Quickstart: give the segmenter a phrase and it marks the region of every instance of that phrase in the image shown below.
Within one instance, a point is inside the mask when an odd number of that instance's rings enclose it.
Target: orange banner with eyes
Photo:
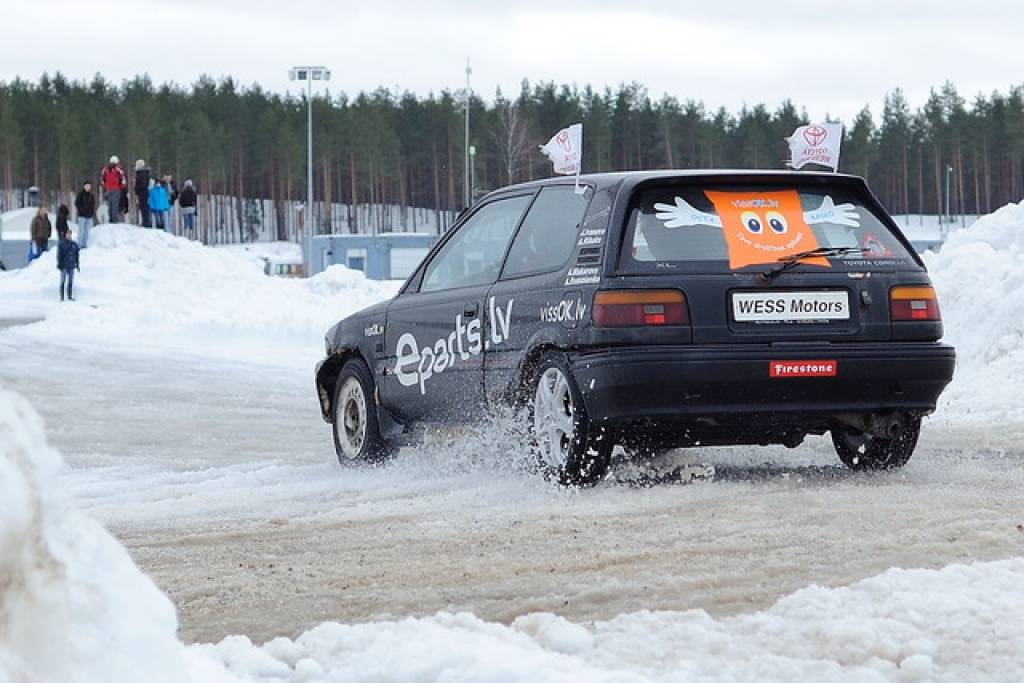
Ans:
[[[729,265],[732,270],[751,265],[775,263],[778,259],[798,253],[815,249],[819,246],[815,236],[805,221],[798,193],[794,189],[772,192],[742,193],[705,191],[721,221],[729,255]],[[831,267],[829,261],[823,257],[806,258],[803,263]]]

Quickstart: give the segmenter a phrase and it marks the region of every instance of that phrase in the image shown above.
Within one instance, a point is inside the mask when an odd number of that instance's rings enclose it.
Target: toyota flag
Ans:
[[[579,191],[578,178],[581,170],[582,160],[582,141],[583,129],[582,124],[577,123],[569,126],[559,131],[544,145],[540,145],[540,150],[552,160],[554,173],[565,175],[575,174],[577,178],[577,191]]]
[[[798,170],[808,163],[823,165],[838,171],[843,128],[841,123],[826,123],[824,124],[812,124],[798,127],[791,137],[785,139],[790,146],[791,158],[787,165]]]

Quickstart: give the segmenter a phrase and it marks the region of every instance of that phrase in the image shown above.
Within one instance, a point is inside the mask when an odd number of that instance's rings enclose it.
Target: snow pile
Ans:
[[[310,279],[267,278],[259,260],[241,251],[212,248],[159,231],[119,224],[94,227],[88,249],[81,252],[81,273],[75,277],[75,303],[59,303],[54,248],[24,269],[0,274],[0,317],[46,317],[46,321],[16,333],[130,346],[135,351],[181,351],[225,358],[247,358],[273,363],[307,365],[322,353],[324,332],[340,318],[395,294],[398,283],[369,281],[360,273],[337,265]]]
[[[228,244],[218,245],[214,248],[245,254],[255,259],[261,269],[268,260],[274,263],[293,264],[303,264],[302,249],[300,245],[292,242],[278,241],[272,242],[254,242],[238,244]]]
[[[941,419],[1000,421],[1024,419],[1024,350],[1024,203],[1008,205],[980,219],[967,229],[954,232],[938,254],[926,254],[925,259],[938,292],[945,328],[945,340],[957,346],[958,362],[956,377],[943,396],[937,416]]]
[[[177,621],[173,605],[148,578],[138,570],[123,547],[97,523],[79,513],[59,481],[62,462],[59,455],[45,444],[41,418],[22,398],[0,390],[0,680],[31,681],[176,681],[186,679],[185,650],[176,638]]]
[[[324,623],[293,640],[278,638],[257,649],[245,637],[231,636],[217,645],[193,646],[242,677],[258,680],[400,681],[473,680],[541,682],[546,681],[812,680],[1023,680],[1024,668],[1024,558],[969,566],[955,565],[938,571],[893,569],[845,588],[810,587],[784,598],[764,612],[716,620],[700,609],[686,612],[639,612],[583,627],[551,614],[533,614],[518,618],[509,626],[485,622],[469,614],[442,613],[429,618],[351,625]]]

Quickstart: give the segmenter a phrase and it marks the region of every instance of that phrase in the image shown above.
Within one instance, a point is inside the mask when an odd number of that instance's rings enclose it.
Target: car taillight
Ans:
[[[892,321],[941,321],[941,316],[934,288],[930,286],[898,286],[891,289],[890,294],[890,316]]]
[[[600,291],[595,294],[592,318],[596,326],[604,327],[684,325],[689,323],[686,297],[680,290],[617,290],[615,291]]]

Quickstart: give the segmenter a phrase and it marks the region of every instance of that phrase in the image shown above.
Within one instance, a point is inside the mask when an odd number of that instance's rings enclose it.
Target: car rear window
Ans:
[[[851,189],[818,185],[807,187],[778,185],[766,186],[703,186],[695,184],[681,184],[643,190],[632,204],[619,267],[623,271],[650,272],[687,267],[698,272],[720,270],[724,267],[734,270],[774,263],[796,253],[825,248],[849,248],[849,252],[805,261],[801,266],[845,267],[851,269],[880,269],[916,266],[913,257],[877,215]]]

